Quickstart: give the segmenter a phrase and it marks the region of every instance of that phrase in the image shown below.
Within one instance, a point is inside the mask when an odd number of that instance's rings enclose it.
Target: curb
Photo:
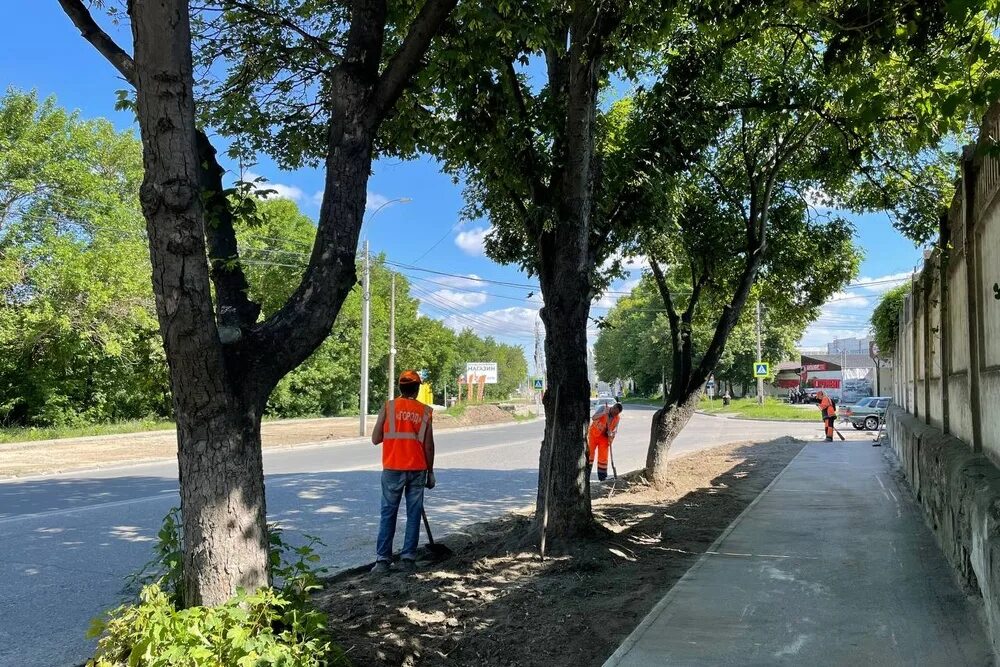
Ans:
[[[735,529],[744,518],[781,478],[792,464],[802,453],[806,448],[806,444],[775,477],[713,542],[699,558],[656,604],[629,635],[622,642],[612,655],[603,663],[603,667],[617,667],[625,657],[635,646],[653,623],[663,612],[672,601],[680,584],[684,582],[700,569],[708,559],[710,553],[718,551],[719,546]]]

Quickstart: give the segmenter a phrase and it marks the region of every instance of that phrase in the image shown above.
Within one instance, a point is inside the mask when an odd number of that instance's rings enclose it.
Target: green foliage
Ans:
[[[600,333],[594,347],[596,369],[599,377],[607,379],[633,379],[638,394],[652,395],[657,392],[664,375],[667,382],[671,381],[671,347],[669,327],[663,305],[651,276],[646,275],[627,297],[620,299],[603,320]],[[816,311],[813,305],[799,305],[788,291],[771,285],[763,278],[756,287],[764,305],[763,327],[763,357],[774,362],[787,358],[794,353],[794,346]],[[753,383],[752,364],[756,359],[755,313],[748,307],[731,333],[725,351],[715,369],[715,378],[718,383],[730,383],[734,386],[748,386]],[[703,306],[697,312],[692,324],[692,337],[695,362],[699,361],[713,336],[719,305],[710,293]],[[680,277],[675,273],[672,282],[679,287],[683,284]],[[806,275],[805,280],[820,277]]]
[[[874,309],[871,318],[872,329],[874,340],[879,350],[879,355],[883,358],[890,358],[895,352],[899,334],[899,318],[910,290],[910,285],[903,284],[884,293]]]
[[[169,595],[155,583],[141,590],[139,603],[116,608],[107,620],[94,622],[90,636],[100,636],[97,652],[87,667],[143,666],[148,667],[254,667],[266,665],[294,667],[320,667],[337,664],[349,664],[343,654],[332,646],[326,636],[326,617],[318,612],[299,608],[278,589],[264,588],[252,593],[241,592],[225,604],[214,607],[176,608]]]
[[[117,133],[106,120],[86,121],[31,93],[11,91],[0,100],[0,242],[0,425],[31,438],[86,432],[87,425],[141,420],[160,423],[171,414],[166,362],[158,331],[144,227],[137,196],[142,176],[141,145],[130,133]],[[239,244],[253,299],[262,304],[264,317],[278,310],[299,282],[317,228],[290,200],[267,198],[266,184],[245,183],[232,189]],[[522,350],[451,330],[438,321],[420,316],[407,279],[397,274],[397,368],[427,369],[438,397],[448,381],[451,392],[466,360],[496,359],[501,366],[501,384],[487,388],[490,398],[505,399],[527,374]],[[269,417],[326,416],[357,412],[361,307],[359,288],[349,296],[330,336],[307,361],[283,379],[268,402]],[[387,395],[389,297],[391,274],[379,258],[372,270],[372,397],[375,404]]]
[[[117,133],[106,120],[86,121],[57,107],[53,99],[40,101],[35,94],[11,90],[0,101],[0,260],[0,424],[23,426],[77,426],[88,423],[165,417],[169,410],[166,373],[150,285],[150,268],[137,196],[142,174],[140,144],[130,133]]]
[[[701,411],[711,414],[730,414],[739,418],[767,420],[800,421],[819,421],[819,412],[815,407],[790,405],[772,397],[766,397],[763,405],[758,404],[756,398],[745,398],[732,400],[729,406],[724,406],[721,399],[710,400],[706,398],[702,399],[699,405]]]
[[[68,427],[17,427],[0,429],[0,443],[10,443],[78,437],[145,432],[163,430],[172,430],[176,427],[173,422],[157,420],[130,420],[119,422]]]
[[[318,566],[317,538],[306,536],[306,544],[293,546],[286,542],[279,527],[269,526],[269,561],[275,586],[253,592],[241,591],[225,604],[214,607],[181,608],[182,590],[180,540],[182,535],[179,510],[173,507],[164,519],[154,550],[154,559],[131,579],[143,584],[136,603],[122,605],[92,623],[88,636],[99,637],[97,652],[87,667],[118,667],[122,665],[150,667],[241,667],[245,666],[320,667],[349,664],[343,653],[329,641],[326,616],[311,607],[310,595],[320,588],[319,576],[327,570]]]

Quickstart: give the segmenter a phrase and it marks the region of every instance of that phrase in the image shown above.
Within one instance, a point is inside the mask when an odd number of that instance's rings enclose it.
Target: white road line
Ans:
[[[158,495],[112,501],[95,504],[0,518],[0,526],[21,521],[37,519],[76,513],[86,511],[104,509],[139,503],[145,503],[160,500],[176,500],[175,491]],[[527,439],[499,444],[479,447],[475,447],[449,452],[443,452],[436,455],[436,461],[449,457],[490,450],[539,442],[537,439]],[[377,470],[381,468],[381,463],[375,463],[333,470],[317,471],[304,471],[297,473],[281,473],[285,474],[313,474],[317,472],[352,472],[366,470]]]

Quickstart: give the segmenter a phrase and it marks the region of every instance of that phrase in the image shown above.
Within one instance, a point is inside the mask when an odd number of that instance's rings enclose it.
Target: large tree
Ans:
[[[268,115],[274,97],[287,91],[309,110],[308,121],[323,149],[313,156],[326,167],[325,190],[311,256],[298,288],[278,311],[258,322],[259,306],[250,300],[240,263],[228,194],[222,187],[222,171],[206,133],[198,128],[190,8],[186,0],[132,0],[127,6],[134,44],[131,56],[102,30],[81,0],[59,0],[86,39],[134,86],[145,168],[141,199],[147,229],[158,318],[166,352],[178,434],[185,604],[215,605],[227,599],[240,587],[253,589],[269,582],[259,424],[269,395],[281,378],[305,360],[323,342],[356,278],[355,258],[366,198],[366,190],[380,127],[420,68],[431,43],[458,0],[436,0],[390,7],[385,0],[357,0],[347,3],[221,1],[200,6],[199,39],[219,46],[211,71],[224,71],[223,91],[212,100],[219,114],[232,120],[221,129],[236,133],[242,120],[265,118],[271,125],[246,127],[246,136],[280,135],[286,124],[300,131],[302,115]],[[259,50],[233,51],[230,39],[272,48],[270,61],[253,57]],[[287,77],[303,62],[311,67],[306,84],[296,87]]]
[[[707,109],[709,121],[692,130],[681,124],[677,132],[713,133],[682,175],[654,164],[634,186],[628,216],[654,220],[660,224],[638,228],[637,245],[648,255],[669,321],[672,356],[671,389],[652,423],[646,471],[656,483],[666,483],[669,445],[691,417],[704,382],[722,358],[729,337],[744,311],[758,278],[787,291],[804,306],[815,307],[852,274],[854,259],[838,251],[845,233],[842,223],[806,224],[809,204],[824,199],[844,202],[887,174],[906,171],[912,181],[940,181],[935,161],[926,159],[927,148],[938,149],[947,133],[961,129],[970,104],[951,114],[924,103],[942,81],[948,81],[961,70],[957,36],[944,27],[929,34],[910,35],[905,28],[884,36],[885,24],[897,24],[909,10],[888,4],[876,14],[884,41],[878,48],[849,31],[822,12],[808,13],[795,6],[765,12],[761,26],[709,61],[715,76],[701,76],[689,99],[689,106]],[[639,94],[625,132],[629,142],[648,146],[650,120],[675,91],[654,87]],[[711,339],[698,358],[693,352],[692,321],[707,287],[714,284],[722,296]],[[672,292],[663,265],[684,267],[689,295],[680,298]],[[824,280],[810,284],[793,254],[804,249]],[[861,19],[849,4],[841,9],[852,22]]]

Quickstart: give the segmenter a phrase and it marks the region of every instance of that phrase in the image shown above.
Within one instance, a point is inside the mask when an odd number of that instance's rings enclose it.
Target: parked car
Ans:
[[[868,397],[860,399],[856,404],[843,408],[842,416],[850,421],[853,427],[858,430],[867,430],[872,431],[877,430],[890,402],[891,397]]]

